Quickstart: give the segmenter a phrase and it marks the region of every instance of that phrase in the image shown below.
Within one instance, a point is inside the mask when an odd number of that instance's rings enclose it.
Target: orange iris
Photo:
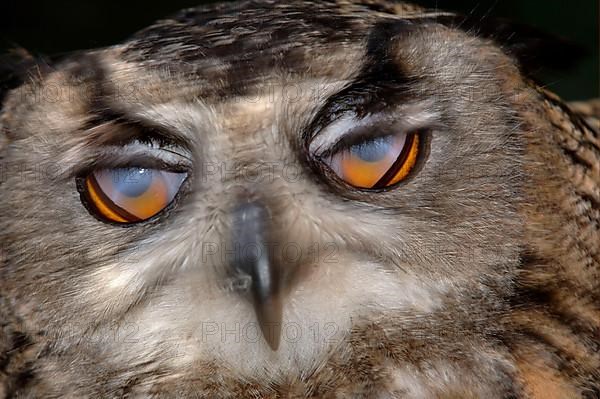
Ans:
[[[154,169],[138,168],[116,168],[118,169],[101,170],[95,171],[85,178],[85,194],[89,203],[99,216],[110,221],[120,223],[129,223],[146,220],[160,212],[173,200],[187,174]]]
[[[350,146],[337,152],[330,157],[328,164],[341,179],[353,186],[360,188],[376,189],[390,186],[397,183],[406,178],[416,164],[419,150],[419,136],[414,133],[406,135],[392,135],[376,138]]]

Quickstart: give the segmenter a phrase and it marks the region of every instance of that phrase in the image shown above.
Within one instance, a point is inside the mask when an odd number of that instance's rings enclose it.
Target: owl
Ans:
[[[600,138],[598,101],[568,105],[530,79],[528,51],[505,23],[476,26],[460,15],[382,0],[289,1],[255,0],[191,8],[158,22],[114,46],[75,53],[51,63],[24,59],[21,83],[4,94],[0,116],[0,398],[598,398],[600,394]]]

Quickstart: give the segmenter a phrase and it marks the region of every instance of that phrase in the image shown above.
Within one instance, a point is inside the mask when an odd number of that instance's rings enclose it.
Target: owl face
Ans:
[[[518,261],[521,142],[512,106],[511,89],[523,83],[513,60],[492,43],[436,22],[430,13],[398,4],[395,14],[372,10],[358,3],[337,6],[311,3],[280,5],[258,3],[188,10],[146,29],[121,45],[79,54],[49,68],[7,97],[1,121],[11,142],[4,148],[0,229],[7,261],[2,270],[2,290],[17,302],[28,331],[45,332],[51,354],[38,370],[73,382],[74,392],[112,392],[125,386],[137,393],[241,392],[242,387],[263,393],[296,383],[316,395],[324,385],[356,393],[368,388],[384,393],[419,388],[420,379],[406,377],[416,361],[426,361],[431,372],[453,374],[457,380],[476,378],[466,370],[495,369],[494,380],[509,372],[503,354],[490,343]]]

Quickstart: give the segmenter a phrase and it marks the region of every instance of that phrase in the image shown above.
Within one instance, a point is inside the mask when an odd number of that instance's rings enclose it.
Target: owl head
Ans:
[[[416,392],[423,380],[436,381],[432,391],[471,381],[479,394],[507,392],[505,381],[512,368],[497,338],[524,247],[522,208],[526,143],[520,111],[528,106],[530,86],[515,55],[482,32],[457,26],[455,15],[408,5],[383,2],[287,2],[254,1],[189,9],[155,24],[116,46],[74,54],[56,63],[28,69],[28,79],[5,97],[0,121],[3,135],[0,190],[1,290],[24,331],[41,345],[34,374],[48,376],[41,385],[47,393],[164,395],[175,392],[181,396],[249,393],[267,396],[287,386],[287,393],[320,396],[332,389],[349,395],[370,392]]]

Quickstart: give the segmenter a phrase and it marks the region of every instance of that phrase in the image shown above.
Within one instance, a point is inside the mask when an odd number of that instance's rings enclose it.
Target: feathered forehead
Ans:
[[[392,48],[389,43],[402,25],[407,30],[432,24],[441,25],[466,32],[470,35],[493,39],[505,51],[519,60],[525,71],[533,70],[541,61],[545,67],[564,67],[564,63],[574,63],[580,54],[570,44],[532,29],[493,19],[474,18],[437,10],[429,10],[411,4],[382,0],[275,1],[269,0],[219,3],[187,9],[138,32],[125,42],[109,49],[113,61],[124,64],[125,75],[128,87],[137,81],[149,87],[151,82],[139,80],[150,71],[159,78],[155,85],[164,85],[165,81],[176,82],[179,94],[191,92],[196,96],[224,98],[239,95],[252,95],[253,88],[263,93],[264,83],[272,76],[298,75],[301,80],[312,77],[337,80],[353,78]],[[29,56],[23,57],[27,62],[9,63],[10,73],[4,73],[5,62],[0,61],[0,102],[6,92],[24,82],[42,77],[47,73],[73,63],[92,58],[87,64],[94,71],[100,66],[92,53],[80,52],[49,63]],[[378,53],[369,53],[370,49],[378,48]]]
[[[252,0],[248,1],[220,3],[183,10],[170,18],[162,20],[135,34],[125,45],[122,55],[126,60],[151,66],[193,72],[208,71],[212,81],[243,81],[250,84],[253,78],[259,83],[261,76],[268,75],[274,70],[305,73],[309,71],[337,75],[336,68],[347,69],[346,63],[356,63],[356,53],[360,46],[365,46],[374,28],[383,23],[403,22],[408,25],[438,24],[464,31],[472,35],[491,39],[520,61],[525,70],[536,68],[541,63],[547,67],[564,67],[565,59],[576,60],[580,54],[571,44],[531,28],[492,18],[460,15],[435,9],[426,9],[412,4],[383,0],[276,1],[272,0]],[[333,65],[322,61],[334,53],[342,54],[347,51],[346,58],[336,58]],[[385,40],[390,38],[380,34],[378,39]]]
[[[166,70],[191,76],[196,84],[206,80],[204,87],[220,87],[220,96],[245,95],[251,87],[261,86],[273,73],[286,75],[300,75],[304,79],[308,77],[341,79],[358,71],[370,60],[369,47],[384,47],[396,32],[380,33],[395,23],[406,25],[412,24],[411,19],[426,15],[425,11],[413,5],[388,2],[350,1],[296,1],[281,3],[273,1],[248,1],[237,3],[222,3],[184,10],[169,19],[162,20],[136,34],[125,44],[120,56],[123,60],[155,70]],[[373,35],[382,43],[371,43]]]
[[[265,56],[284,58],[290,50],[300,47],[317,47],[334,43],[351,43],[361,39],[379,18],[408,18],[424,15],[424,11],[412,5],[363,1],[297,1],[279,2],[266,0],[224,3],[184,10],[171,18],[163,20],[137,33],[128,44],[125,54],[157,61],[173,58],[185,62],[193,62],[206,57],[233,58],[243,60],[249,60]]]

